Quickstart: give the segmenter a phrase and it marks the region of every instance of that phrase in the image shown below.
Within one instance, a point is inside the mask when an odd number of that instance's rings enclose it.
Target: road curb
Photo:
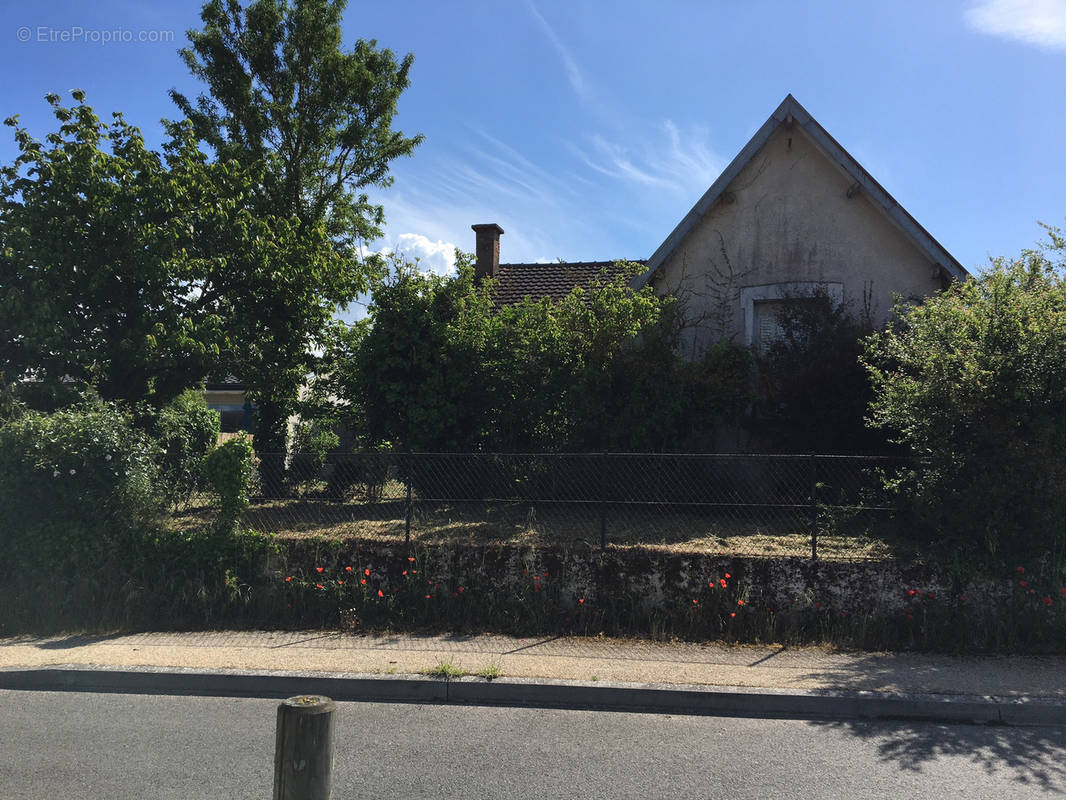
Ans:
[[[793,690],[686,685],[624,683],[500,678],[492,680],[470,677],[447,679],[415,675],[376,675],[336,673],[176,669],[172,668],[110,668],[67,665],[36,668],[0,668],[0,689],[22,690],[283,698],[299,694],[322,694],[338,701],[350,701],[522,706],[701,715],[781,718],[895,720],[1034,726],[1066,726],[1066,701],[1049,698],[892,693],[848,690]]]

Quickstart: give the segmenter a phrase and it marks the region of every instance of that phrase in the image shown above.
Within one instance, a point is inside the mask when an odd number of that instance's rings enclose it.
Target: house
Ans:
[[[204,397],[209,408],[220,413],[221,433],[233,433],[241,431],[252,432],[254,406],[246,398],[247,386],[235,377],[228,376],[220,381],[208,381],[204,387]]]
[[[691,322],[682,339],[686,354],[694,356],[714,341],[729,340],[761,350],[780,333],[779,317],[786,304],[823,294],[855,315],[863,314],[876,326],[890,318],[895,296],[921,299],[970,274],[789,94],[731,163],[645,262],[646,271],[634,281],[634,289],[650,284],[658,293],[679,295]],[[526,296],[562,298],[573,286],[584,286],[603,269],[613,270],[613,261],[545,264],[499,263],[501,227],[476,224],[476,274],[495,278],[498,303],[516,302]]]

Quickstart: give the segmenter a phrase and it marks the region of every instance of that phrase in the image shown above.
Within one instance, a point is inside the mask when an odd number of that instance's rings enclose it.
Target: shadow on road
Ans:
[[[901,770],[916,772],[941,759],[964,757],[987,774],[1009,774],[1019,786],[1037,788],[1047,793],[1066,796],[1066,728],[864,721],[860,720],[810,721],[811,726],[835,729],[876,744],[880,759],[897,764]],[[980,695],[1024,695],[1063,698],[1064,685],[1060,677],[1066,673],[1066,660],[1059,656],[1009,657],[964,657],[936,654],[902,653],[898,654],[870,654],[812,670],[805,678],[820,680],[841,689]]]
[[[842,730],[860,739],[876,744],[879,757],[883,762],[896,763],[901,770],[920,773],[925,766],[941,759],[964,757],[975,767],[990,775],[1010,774],[1013,781],[1022,786],[1038,788],[1047,793],[1066,796],[1066,730],[1059,728],[1028,728],[950,724],[914,723],[892,723],[853,720],[849,721],[810,721],[812,726]]]

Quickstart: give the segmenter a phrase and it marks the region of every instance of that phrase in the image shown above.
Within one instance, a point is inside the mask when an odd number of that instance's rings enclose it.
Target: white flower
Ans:
[[[107,461],[110,461],[112,457],[111,454],[107,454],[105,457],[106,462]]]
[[[58,477],[60,473],[58,470],[54,470],[53,473],[53,477]]]
[[[69,474],[73,476],[74,474],[75,476],[76,471],[75,469],[70,469]]]

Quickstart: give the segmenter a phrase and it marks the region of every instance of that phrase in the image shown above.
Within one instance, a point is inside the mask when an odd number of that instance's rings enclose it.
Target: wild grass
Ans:
[[[599,504],[478,503],[415,503],[410,520],[410,540],[422,544],[521,544],[535,546],[584,544],[599,546],[602,526],[611,547],[649,547],[672,552],[773,557],[811,557],[810,523],[806,511],[707,509],[617,503],[606,508],[602,519]],[[255,501],[242,518],[242,526],[286,539],[312,538],[330,540],[404,541],[407,534],[406,503],[400,498],[371,503],[342,503],[313,498]],[[860,561],[895,560],[914,557],[913,546],[897,535],[895,522],[882,513],[844,515],[823,510],[818,517],[818,556],[825,560]],[[171,525],[179,529],[199,526],[213,513],[209,505],[194,502],[174,514]]]

